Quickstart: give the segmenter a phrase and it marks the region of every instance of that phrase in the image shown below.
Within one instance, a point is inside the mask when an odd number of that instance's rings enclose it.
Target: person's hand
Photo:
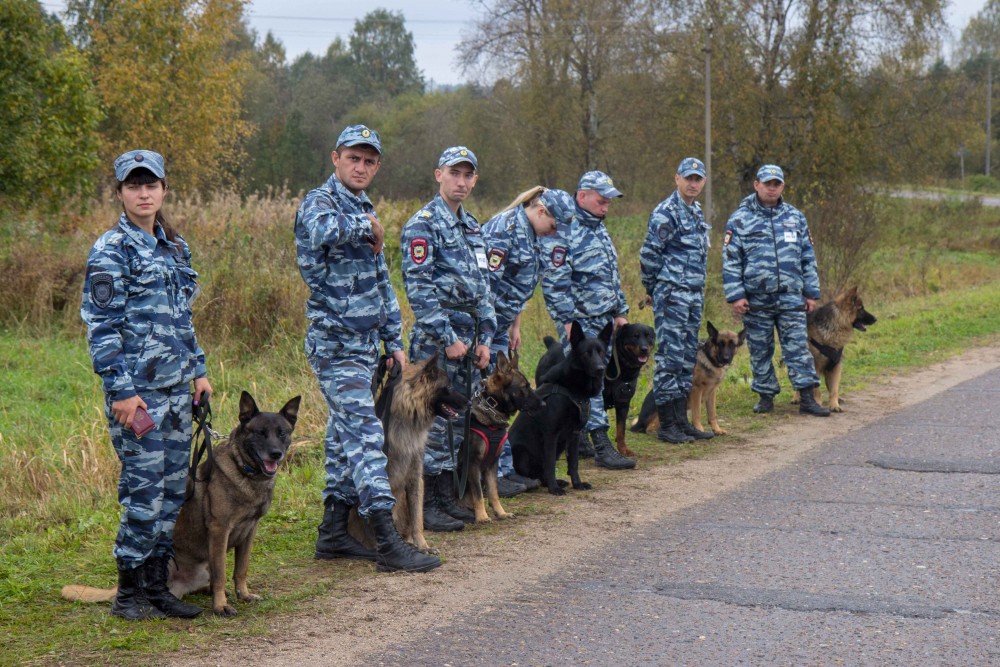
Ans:
[[[379,254],[384,249],[384,241],[385,231],[379,220],[372,213],[366,213],[370,221],[372,230],[372,234],[370,238],[370,244],[374,254]]]
[[[398,363],[401,371],[405,370],[407,366],[407,359],[404,351],[398,350],[393,352],[391,356],[387,361],[387,367],[391,368]]]
[[[813,312],[816,308],[817,300],[806,298],[805,301],[805,312],[809,313]]]
[[[488,346],[480,344],[476,348],[476,353],[478,357],[475,363],[476,367],[481,370],[485,369],[488,367],[490,360],[490,350]]]
[[[732,307],[732,311],[737,317],[741,317],[741,316],[749,311],[749,303],[747,299],[743,298],[736,301],[732,302],[731,307]]]
[[[614,319],[613,331],[616,331],[622,327],[628,324],[627,318],[623,316],[616,316]]]
[[[454,343],[446,347],[445,350],[446,357],[451,360],[455,360],[463,358],[466,354],[468,350],[468,346],[460,339]]]
[[[509,350],[517,350],[521,347],[522,341],[520,329],[518,326],[512,326],[509,330]]]
[[[116,420],[126,428],[131,428],[132,423],[135,412],[139,407],[147,410],[147,405],[142,398],[137,395],[132,397],[118,401],[114,401],[111,406],[112,412]]]
[[[194,405],[198,405],[204,395],[205,400],[209,400],[213,391],[208,379],[203,377],[201,378],[196,378],[194,382],[194,392],[193,401]]]
[[[565,324],[564,327],[566,335],[566,339],[568,340],[571,338],[572,322]]]

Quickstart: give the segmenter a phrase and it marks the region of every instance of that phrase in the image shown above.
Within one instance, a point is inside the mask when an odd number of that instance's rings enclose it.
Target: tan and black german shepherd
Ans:
[[[476,523],[491,522],[485,507],[484,487],[491,506],[498,519],[513,518],[502,508],[497,488],[497,474],[499,457],[507,438],[509,420],[518,411],[534,411],[544,407],[545,403],[533,390],[528,380],[518,368],[518,354],[515,349],[509,360],[503,352],[498,352],[495,371],[486,378],[481,391],[472,401],[471,435],[463,443],[459,460],[465,460],[466,448],[472,448],[468,455],[469,467],[468,484],[462,501],[475,512]]]
[[[692,377],[692,390],[688,399],[688,406],[691,424],[699,430],[704,430],[701,419],[701,403],[705,404],[709,424],[714,434],[723,435],[727,433],[718,423],[716,408],[716,392],[734,358],[737,351],[745,342],[745,329],[738,332],[730,330],[717,330],[711,322],[707,321],[708,338],[699,345]],[[645,432],[654,435],[659,428],[659,419],[656,409],[655,400],[652,389],[644,399],[639,416],[631,425],[630,430],[634,432]]]
[[[258,524],[271,505],[278,467],[286,455],[297,418],[300,396],[293,397],[276,413],[260,412],[251,394],[243,391],[240,400],[239,425],[234,428],[226,442],[215,447],[211,458],[199,465],[197,480],[189,475],[187,481],[188,497],[181,509],[174,530],[174,558],[169,567],[168,588],[176,598],[210,587],[213,612],[223,616],[234,616],[238,612],[226,601],[226,552],[235,550],[234,580],[236,596],[242,601],[257,601],[260,597],[250,592],[247,583],[249,560]],[[110,601],[117,593],[117,588],[101,589],[73,585],[62,588],[62,596],[67,599],[87,602]]]
[[[839,397],[839,387],[843,365],[842,358],[844,347],[852,340],[854,329],[864,332],[871,325],[877,322],[877,317],[866,311],[856,286],[838,294],[830,301],[809,314],[807,319],[808,325],[809,349],[814,359],[816,371],[824,380],[829,397],[829,409],[833,412],[842,412]],[[815,400],[820,403],[821,388],[817,387],[814,391]],[[792,403],[798,403],[798,392],[795,392]]]
[[[387,458],[386,470],[392,493],[396,500],[393,512],[394,523],[402,538],[422,552],[433,553],[424,536],[423,519],[424,492],[423,473],[423,460],[427,437],[435,418],[439,416],[449,420],[455,419],[468,407],[469,401],[452,387],[447,372],[438,366],[438,353],[425,360],[408,365],[398,382],[386,382],[376,399],[376,405],[383,404],[388,400],[388,410],[381,412],[385,435],[383,448]],[[374,546],[374,537],[353,508],[349,516],[348,531],[355,539],[369,547]]]

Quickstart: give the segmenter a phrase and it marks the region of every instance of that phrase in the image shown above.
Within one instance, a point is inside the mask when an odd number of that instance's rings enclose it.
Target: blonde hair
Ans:
[[[521,193],[508,205],[499,212],[502,213],[514,209],[519,206],[530,207],[548,188],[539,185],[531,188]]]

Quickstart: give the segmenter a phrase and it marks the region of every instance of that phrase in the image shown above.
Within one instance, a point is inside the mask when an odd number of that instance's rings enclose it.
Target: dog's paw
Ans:
[[[551,487],[548,489],[550,494],[558,496],[562,496],[566,494],[566,492],[563,487],[557,486],[555,487]]]
[[[624,447],[619,447],[618,449],[619,453],[626,457],[631,457],[629,458],[635,457],[635,453],[626,446]]]
[[[843,413],[843,409],[839,406],[841,405],[831,405],[830,408],[831,412],[839,413]]]
[[[259,601],[263,598],[259,595],[251,593],[248,591],[244,593],[237,591],[237,599],[244,602],[255,602]]]
[[[517,515],[507,512],[509,513],[499,514],[498,513],[497,518],[500,520],[504,520],[515,519]]]
[[[475,523],[478,524],[487,524],[492,523],[492,519],[487,515],[487,516],[480,517],[476,517],[475,519]]]
[[[578,484],[573,484],[573,488],[577,490],[589,490],[593,488],[591,484],[586,482],[581,482]]]
[[[237,616],[238,612],[230,605],[227,604],[220,608],[213,608],[213,612],[215,615],[227,618],[231,618]]]
[[[556,483],[560,488],[566,488],[569,484],[570,483],[563,479],[558,479],[557,478]]]
[[[712,431],[715,435],[728,435],[728,432],[723,429],[724,428],[718,427],[714,427],[713,426]]]

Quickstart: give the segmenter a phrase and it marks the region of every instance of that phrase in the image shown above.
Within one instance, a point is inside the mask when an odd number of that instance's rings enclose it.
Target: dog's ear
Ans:
[[[598,337],[605,345],[606,348],[610,344],[614,330],[613,322],[609,322],[600,333]]]
[[[742,346],[745,342],[746,334],[746,329],[742,328],[738,333],[738,346]]]
[[[714,325],[709,321],[706,320],[707,324],[707,331],[711,340],[716,343],[718,339],[718,331]]]
[[[575,347],[585,339],[585,335],[581,326],[575,319],[571,324],[570,339],[570,343],[571,347]]]
[[[301,396],[296,396],[288,401],[280,410],[279,414],[287,420],[294,430],[297,419]]]
[[[502,373],[508,373],[510,370],[510,365],[506,356],[503,351],[497,351],[497,369]]]
[[[239,406],[239,421],[241,425],[244,425],[260,412],[254,399],[245,389],[241,394]]]

